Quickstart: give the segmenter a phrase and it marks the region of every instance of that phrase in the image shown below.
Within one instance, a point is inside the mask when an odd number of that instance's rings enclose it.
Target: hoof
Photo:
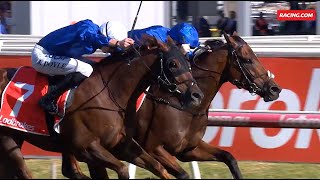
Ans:
[[[190,179],[190,177],[188,173],[182,173],[184,174],[180,174],[175,177],[178,179]]]

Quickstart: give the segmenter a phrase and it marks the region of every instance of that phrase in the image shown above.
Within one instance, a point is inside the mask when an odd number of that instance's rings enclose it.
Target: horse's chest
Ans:
[[[186,148],[191,146],[195,146],[201,139],[201,138],[197,133],[189,131],[183,131],[179,132],[181,133],[177,132],[171,136],[170,140],[166,145],[167,149],[170,149],[170,151],[176,154],[181,152]]]
[[[184,148],[192,146],[196,146],[202,139],[202,138],[204,135],[207,125],[206,121],[203,121],[203,119],[196,119],[195,121],[194,119],[189,128],[189,129],[185,135],[185,137],[184,138],[187,143]]]

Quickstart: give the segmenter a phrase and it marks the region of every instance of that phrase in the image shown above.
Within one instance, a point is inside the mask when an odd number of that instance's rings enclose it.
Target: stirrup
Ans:
[[[43,109],[51,115],[57,115],[59,111],[57,105],[55,105],[55,109],[54,110],[50,109],[49,111],[46,107],[48,106],[45,107],[41,106]]]
[[[55,115],[59,112],[57,104],[56,104],[53,102],[46,102],[46,100],[44,99],[40,99],[40,102],[39,100],[38,104],[43,110],[51,115]],[[51,105],[52,105],[52,107],[48,107]],[[55,108],[52,108],[53,107]]]
[[[56,108],[55,111],[48,111],[47,109],[47,112],[51,115],[57,115],[59,112],[58,108]]]
[[[59,111],[59,109],[57,105],[55,111],[50,111],[46,110],[47,113],[48,111],[48,114],[60,117],[61,118],[65,117],[64,116],[62,112],[61,114]]]

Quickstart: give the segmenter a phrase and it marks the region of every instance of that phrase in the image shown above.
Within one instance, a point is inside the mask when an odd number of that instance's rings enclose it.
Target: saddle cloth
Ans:
[[[35,134],[49,136],[50,134],[47,127],[46,118],[46,114],[38,104],[41,97],[47,93],[49,87],[48,80],[47,76],[39,73],[35,71],[32,67],[20,67],[16,72],[11,80],[7,85],[2,93],[0,115],[0,125],[12,128],[17,130]],[[70,89],[58,98],[57,102],[60,112],[64,117],[66,106],[66,102],[70,92]],[[59,124],[63,118],[56,116],[54,118],[54,128],[57,133],[59,133]]]

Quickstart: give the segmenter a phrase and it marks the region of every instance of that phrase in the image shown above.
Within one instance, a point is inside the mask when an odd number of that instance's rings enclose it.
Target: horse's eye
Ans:
[[[243,58],[243,62],[246,63],[252,63],[252,60],[249,58]]]
[[[169,68],[177,68],[178,67],[176,63],[176,62],[173,61],[169,63]]]

